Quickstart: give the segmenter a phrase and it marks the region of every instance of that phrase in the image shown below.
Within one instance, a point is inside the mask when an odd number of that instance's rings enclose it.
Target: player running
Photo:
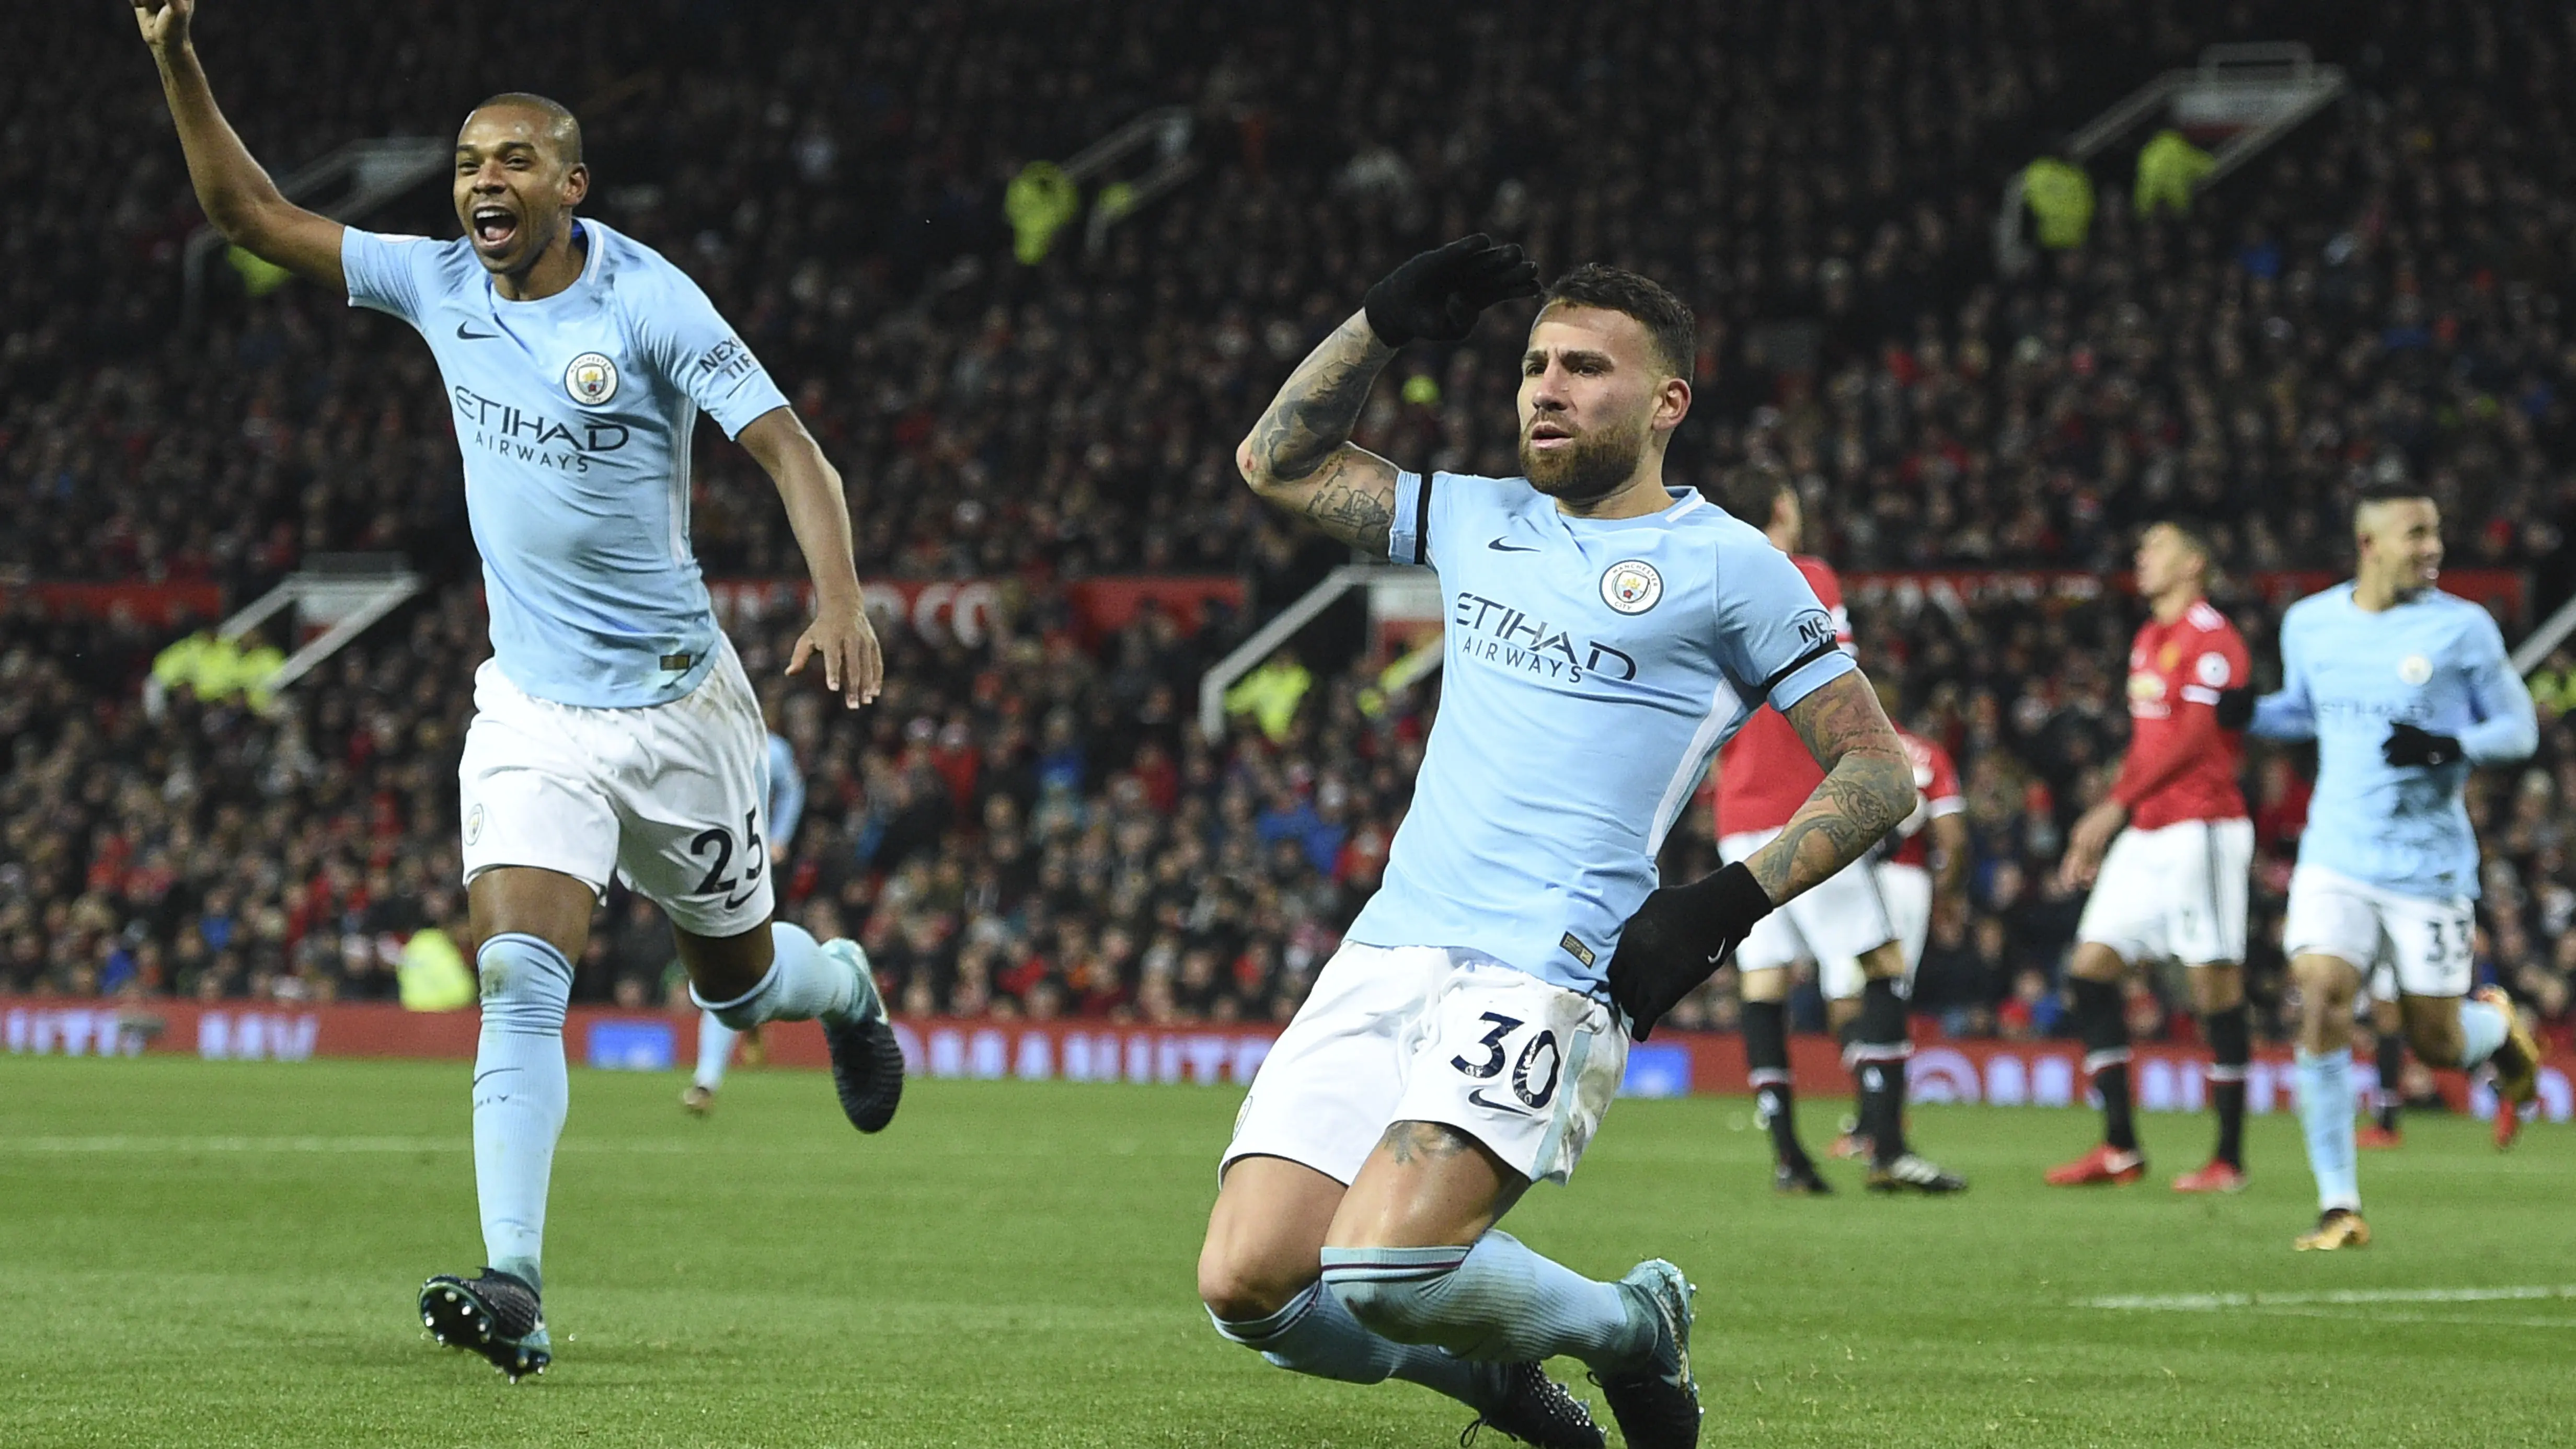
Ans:
[[[2321,1207],[2318,1226],[2295,1241],[2301,1251],[2365,1246],[2371,1234],[2359,1211],[2350,1038],[2355,996],[2376,964],[2391,966],[2409,1045],[2427,1063],[2494,1067],[2497,1144],[2511,1143],[2522,1106],[2536,1097],[2537,1045],[2501,989],[2469,993],[2479,850],[2461,795],[2472,766],[2525,759],[2538,743],[2534,706],[2485,610],[2435,588],[2443,553],[2436,504],[2416,490],[2383,486],[2364,491],[2354,518],[2358,557],[2355,580],[2293,604],[2279,629],[2284,688],[2259,700],[2231,690],[2220,723],[2247,723],[2258,737],[2316,741],[2319,774],[2289,893],[2283,940],[2299,995],[2298,1106]]]
[[[1963,793],[1955,763],[1944,747],[1899,725],[1895,732],[1911,763],[1920,802],[1912,815],[1881,841],[1871,858],[1871,871],[1903,954],[1908,1000],[1927,945],[1931,920],[1937,904],[1958,905],[1963,899],[1970,849]],[[1867,1125],[1878,1106],[1865,1075],[1860,1077],[1852,1127],[1828,1149],[1829,1157],[1873,1160],[1876,1150]],[[1849,1045],[1860,1017],[1858,996],[1827,997],[1828,1023]],[[1882,705],[1894,703],[1882,683]],[[1892,1110],[1902,1114],[1902,1100],[1892,1103]]]
[[[2124,985],[2130,972],[2149,960],[2181,961],[2213,1060],[2207,1075],[2219,1129],[2212,1161],[2173,1180],[2177,1193],[2234,1192],[2246,1186],[2241,1143],[2251,1036],[2242,980],[2254,831],[2238,781],[2242,740],[2217,720],[2220,693],[2248,684],[2251,658],[2237,630],[2205,597],[2210,549],[2197,532],[2167,521],[2146,528],[2134,552],[2135,581],[2150,610],[2129,651],[2127,695],[2133,738],[2109,795],[2082,814],[2070,832],[2059,874],[2067,890],[2090,886],[2068,975],[2085,1063],[2103,1103],[2104,1141],[2082,1157],[2045,1173],[2051,1186],[2126,1184],[2143,1177],[2146,1162],[2135,1135]]]
[[[2355,1004],[2355,1021],[2371,1028],[2376,1082],[2364,1105],[2370,1116],[2367,1123],[2357,1128],[2356,1147],[2361,1150],[2395,1150],[2402,1145],[2401,1116],[2404,1102],[2403,1079],[2406,1048],[2403,1021],[2393,972],[2384,960],[2372,972],[2365,991]]]
[[[763,718],[767,730],[763,793],[768,831],[768,858],[771,871],[783,868],[802,817],[807,790],[791,743],[779,731],[777,696],[773,692],[763,699]],[[694,1115],[707,1116],[728,1071],[738,1038],[751,1065],[757,1066],[761,1038],[757,1024],[739,1032],[724,1024],[714,1009],[702,1008],[699,1022],[697,1062],[691,1084],[681,1093],[681,1105]]]
[[[1908,1148],[1903,1129],[1906,1060],[1911,1054],[1907,1001],[1911,977],[1900,933],[1870,863],[1858,860],[1757,925],[1735,952],[1741,979],[1742,1029],[1757,1115],[1769,1128],[1775,1155],[1774,1189],[1794,1195],[1831,1193],[1796,1133],[1786,1017],[1792,969],[1800,959],[1815,961],[1831,1024],[1844,1039],[1844,1060],[1854,1076],[1861,1105],[1852,1138],[1871,1142],[1867,1187],[1878,1192],[1958,1193],[1968,1184]],[[1718,756],[1715,807],[1720,859],[1743,861],[1769,844],[1821,783],[1824,774],[1780,710],[1758,708]],[[1802,509],[1786,474],[1774,466],[1752,463],[1730,470],[1720,484],[1724,506],[1787,555],[1833,616],[1837,646],[1848,652],[1853,642],[1837,577],[1823,559],[1800,553]]]
[[[1845,866],[1913,808],[1904,754],[1811,588],[1756,532],[1662,476],[1666,444],[1688,411],[1695,324],[1685,304],[1649,279],[1610,267],[1579,267],[1550,287],[1528,337],[1518,404],[1522,479],[1413,474],[1347,441],[1378,374],[1403,343],[1463,339],[1484,307],[1537,290],[1521,251],[1472,236],[1406,262],[1298,367],[1237,453],[1241,472],[1262,497],[1367,553],[1435,568],[1447,605],[1445,694],[1383,882],[1262,1067],[1239,1116],[1199,1265],[1199,1291],[1220,1333],[1287,1369],[1360,1383],[1403,1377],[1462,1400],[1495,1429],[1544,1446],[1600,1446],[1601,1430],[1538,1365],[1565,1354],[1591,1366],[1631,1449],[1689,1449],[1701,1417],[1688,1360],[1692,1289],[1676,1266],[1649,1259],[1616,1282],[1595,1282],[1537,1254],[1494,1226],[1535,1180],[1567,1180],[1620,1084],[1629,1044],[1706,977],[1755,920]],[[1699,882],[1656,890],[1654,855],[1717,748],[1763,698],[1780,707],[1830,775],[1772,846]]]
[[[882,657],[861,606],[840,479],[765,372],[691,280],[653,251],[573,212],[590,186],[575,118],[541,96],[500,95],[469,114],[457,139],[452,198],[465,236],[450,242],[369,234],[293,206],[280,194],[221,115],[189,39],[194,0],[134,0],[140,32],[155,56],[198,198],[211,222],[235,245],[414,325],[437,358],[464,463],[468,515],[483,564],[494,656],[482,666],[460,768],[463,856],[483,1006],[472,1099],[476,1173],[487,1265],[474,1279],[435,1276],[421,1289],[421,1315],[440,1342],[473,1349],[514,1379],[548,1365],[540,1256],[551,1161],[567,1108],[562,1022],[596,899],[616,872],[668,914],[697,999],[735,1028],[783,1018],[823,1021],[843,1110],[863,1132],[883,1128],[900,1100],[902,1062],[860,949],[770,920],[774,898],[761,808],[761,717],[737,657],[718,627],[687,540],[690,437],[701,410],[741,442],[779,487],[816,586],[817,616],[792,651],[791,675],[819,656],[827,683],[853,708],[879,691]]]

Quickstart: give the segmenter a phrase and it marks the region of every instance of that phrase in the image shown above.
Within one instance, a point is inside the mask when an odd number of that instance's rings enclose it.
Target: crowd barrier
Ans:
[[[474,1012],[413,1013],[385,1004],[291,1006],[0,998],[0,1044],[12,1055],[127,1056],[180,1053],[217,1061],[385,1057],[465,1059],[473,1055],[478,1022]],[[898,1020],[895,1029],[913,1074],[934,1078],[1094,1081],[1208,1085],[1249,1083],[1276,1034],[1269,1026],[1148,1026],[1085,1021],[1028,1022],[929,1018]],[[2084,1100],[2080,1047],[2070,1042],[1926,1041],[1915,1049],[1909,1070],[1909,1096],[1919,1102],[2068,1106]],[[597,1068],[664,1071],[694,1062],[698,1018],[577,1007],[567,1024],[571,1060]],[[1668,1033],[1632,1047],[1623,1094],[1644,1097],[1743,1093],[1746,1067],[1740,1037],[1707,1033]],[[2132,1068],[2138,1104],[2146,1111],[2197,1111],[2205,1104],[2204,1055],[2192,1050],[2143,1044]],[[2248,1071],[2248,1107],[2255,1112],[2287,1111],[2294,1103],[2287,1052],[2264,1052]],[[780,1023],[765,1029],[768,1061],[779,1066],[822,1067],[827,1059],[820,1031],[811,1023]],[[1793,1042],[1793,1067],[1810,1091],[1839,1092],[1845,1079],[1834,1042],[1803,1036]],[[2576,1059],[2553,1055],[2541,1072],[2541,1112],[2551,1122],[2576,1116]],[[2434,1073],[2453,1109],[2491,1116],[2492,1093],[2455,1070]],[[2368,1060],[2355,1063],[2365,1085],[2374,1079]]]

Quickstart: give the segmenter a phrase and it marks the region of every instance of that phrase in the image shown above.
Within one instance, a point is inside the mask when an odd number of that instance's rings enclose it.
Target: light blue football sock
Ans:
[[[2302,1049],[2296,1055],[2297,1106],[2305,1136],[2309,1160],[2318,1188],[2320,1210],[2358,1210],[2360,1203],[2357,1181],[2355,1138],[2355,1101],[2349,1050],[2315,1054]]]
[[[881,1014],[883,1008],[871,980],[858,966],[865,958],[855,943],[842,943],[844,950],[828,950],[801,927],[779,921],[771,926],[774,954],[773,967],[751,990],[730,1001],[710,1002],[691,987],[692,1002],[715,1015],[722,1024],[737,1031],[768,1021],[822,1018],[837,1020]]]
[[[1363,1326],[1399,1342],[1437,1345],[1466,1360],[1506,1363],[1572,1356],[1601,1371],[1626,1372],[1649,1360],[1659,1347],[1660,1318],[1641,1295],[1619,1284],[1592,1281],[1531,1251],[1508,1234],[1493,1229],[1470,1247],[1323,1249],[1323,1279]]]
[[[561,952],[543,939],[522,933],[502,933],[484,940],[476,956],[483,1000],[472,1096],[477,1190],[488,1265],[538,1284],[551,1161],[568,1112],[568,1083],[562,1036],[573,971]]]
[[[1353,1316],[1339,1298],[1321,1283],[1312,1284],[1274,1314],[1248,1322],[1233,1322],[1209,1315],[1219,1335],[1258,1352],[1275,1367],[1350,1383],[1373,1384],[1392,1377],[1417,1383],[1479,1409],[1492,1405],[1503,1393],[1500,1365],[1468,1362],[1436,1347],[1400,1344],[1370,1331]]]
[[[694,1084],[711,1092],[721,1088],[739,1033],[724,1025],[711,1010],[702,1010],[699,1026],[697,1063],[693,1077]]]
[[[2465,1069],[2475,1068],[2491,1057],[2507,1038],[2511,1024],[2505,1012],[2484,1001],[2470,999],[2462,1002],[2458,1011],[2463,1044],[2462,1057],[2458,1065]]]

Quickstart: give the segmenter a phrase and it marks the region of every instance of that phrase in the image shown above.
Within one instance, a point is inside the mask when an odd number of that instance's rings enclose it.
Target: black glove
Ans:
[[[2383,743],[2383,758],[2390,766],[2401,767],[2421,766],[2438,767],[2462,759],[2463,752],[2460,740],[2451,736],[2431,733],[2403,720],[2393,723],[2389,734]]]
[[[2216,721],[2223,730],[2243,730],[2251,723],[2257,694],[2253,687],[2237,687],[2218,690],[2214,708]]]
[[[1456,341],[1465,338],[1484,309],[1503,300],[1533,296],[1539,292],[1536,269],[1518,244],[1496,245],[1480,232],[1411,258],[1369,289],[1363,306],[1370,329],[1390,348],[1400,348],[1415,340]]]
[[[1774,906],[1745,864],[1735,863],[1693,883],[1654,890],[1626,924],[1607,973],[1613,1003],[1627,1016],[1634,1040],[1645,1040],[1659,1019],[1712,975],[1723,959]]]

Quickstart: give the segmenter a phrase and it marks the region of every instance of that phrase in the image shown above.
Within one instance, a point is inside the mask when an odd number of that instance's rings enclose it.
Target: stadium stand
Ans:
[[[1091,645],[1063,619],[1065,583],[1102,573],[1240,572],[1258,619],[1342,559],[1263,512],[1233,477],[1227,452],[1278,377],[1392,259],[1481,226],[1526,241],[1545,267],[1612,259],[1671,280],[1702,309],[1699,409],[1675,456],[1685,482],[1742,455],[1778,457],[1800,480],[1816,547],[1848,571],[2047,568],[2114,574],[2138,522],[2177,510],[2206,519],[2231,574],[2338,567],[2342,499],[2365,476],[2420,478],[2446,508],[2455,564],[2524,571],[2536,604],[2569,592],[2562,522],[2576,499],[2576,358],[2560,308],[2576,243],[2576,136],[2563,100],[2576,19],[2526,13],[2510,49],[2486,6],[1892,4],[1769,10],[1704,4],[1671,46],[1640,30],[1557,43],[1504,8],[1265,6],[1226,44],[1195,6],[667,4],[645,25],[549,2],[522,6],[511,84],[555,91],[584,113],[604,217],[685,261],[781,378],[849,477],[865,573],[1020,580],[1028,601],[980,643],[893,633],[887,697],[855,717],[790,692],[783,723],[812,779],[787,908],[862,939],[908,1011],[1282,1018],[1366,892],[1403,805],[1437,682],[1376,700],[1363,666],[1323,666],[1279,740],[1246,721],[1212,744],[1185,727],[1200,668],[1237,635],[1152,615]],[[0,251],[0,485],[13,504],[0,623],[0,990],[321,998],[389,995],[393,942],[457,910],[454,757],[483,640],[455,456],[428,358],[398,327],[301,286],[222,279],[202,327],[177,331],[177,251],[193,220],[159,105],[122,29],[56,7],[0,13],[0,53],[40,58],[0,104],[0,173],[25,210]],[[2119,752],[2123,602],[1993,591],[1946,610],[1864,592],[1854,613],[1866,661],[1966,770],[1977,855],[1971,909],[1937,923],[1922,1003],[1956,1032],[2041,1031],[2076,905],[2047,882],[2063,833]],[[2087,245],[1998,282],[1988,252],[1998,183],[2147,67],[2183,63],[2205,42],[2290,35],[2345,60],[2357,94],[2176,218],[2141,219],[2107,171]],[[445,131],[493,82],[470,5],[432,27],[419,7],[207,17],[209,67],[255,151],[280,171],[350,138]],[[243,600],[316,550],[401,551],[435,588],[261,714],[236,698],[141,710],[136,686],[175,627],[48,608],[34,581],[211,581]],[[2472,796],[2490,853],[2485,966],[2563,1031],[2576,985],[2576,732],[2564,655],[2542,674],[2543,755]],[[1013,261],[1000,198],[1013,171],[1172,101],[1191,106],[1200,176],[1086,248],[1069,236],[1033,268]],[[1407,359],[1365,418],[1360,440],[1411,465],[1509,473],[1510,328]],[[781,512],[747,458],[711,445],[696,476],[696,539],[711,576],[786,577],[800,568]],[[619,893],[581,971],[586,999],[662,1000],[668,939]],[[2271,942],[2303,789],[2286,760],[2261,756],[2257,941]],[[775,674],[793,633],[774,620],[735,634],[756,677]],[[2279,603],[2241,586],[2225,599],[2261,653]],[[369,224],[444,232],[442,196],[420,195]],[[1687,1019],[1729,1020],[1723,975]]]

